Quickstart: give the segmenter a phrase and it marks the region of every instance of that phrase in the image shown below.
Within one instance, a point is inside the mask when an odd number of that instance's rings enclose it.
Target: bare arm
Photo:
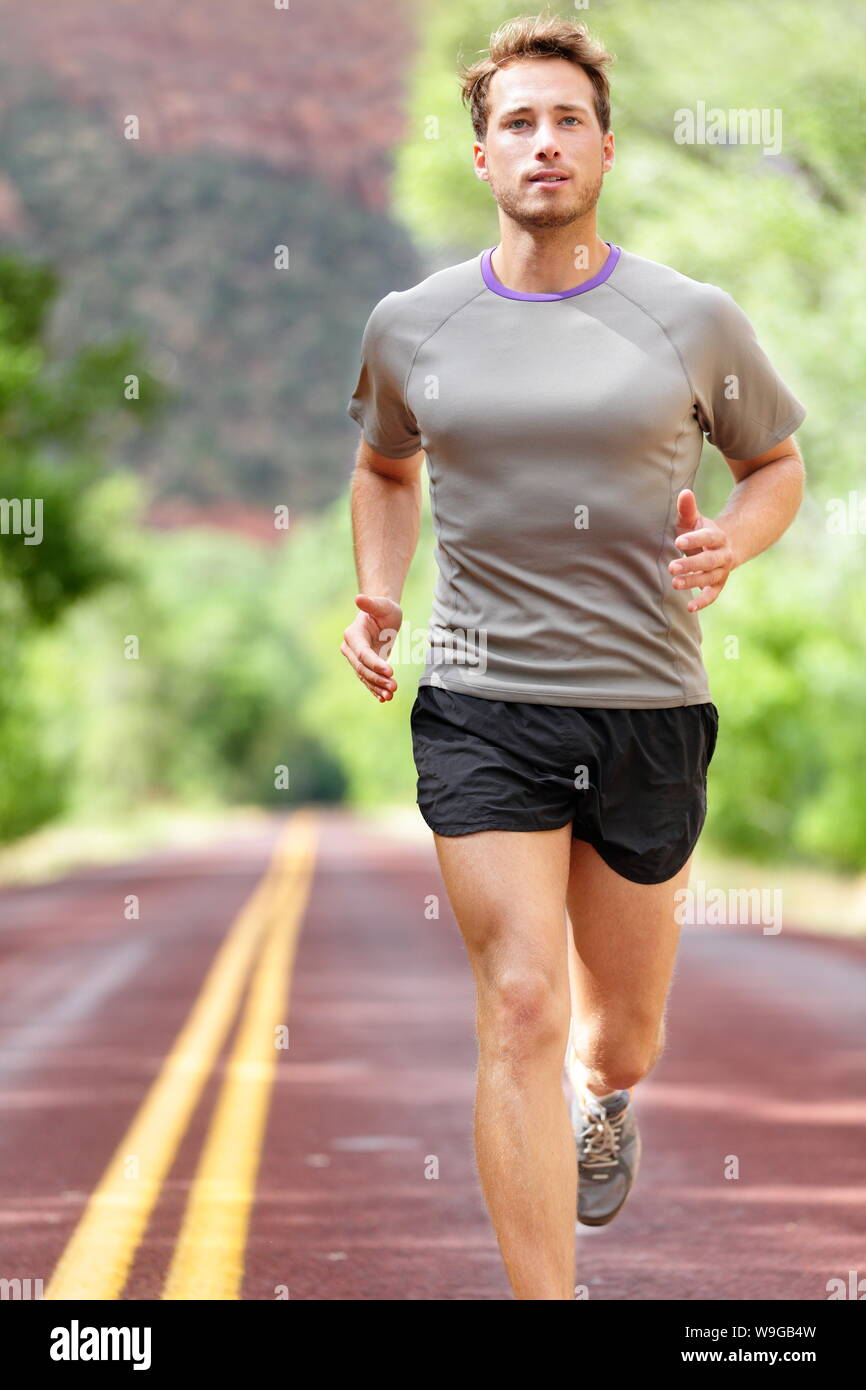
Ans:
[[[361,439],[351,483],[351,511],[355,562],[361,593],[390,597],[398,604],[418,541],[420,527],[422,450],[405,460],[391,459],[376,453]]]
[[[749,460],[725,459],[737,483],[716,519],[700,515],[693,491],[686,489],[678,497],[678,532],[675,544],[688,558],[671,561],[669,567],[674,587],[680,589],[700,588],[700,595],[688,603],[689,612],[706,607],[719,596],[732,570],[773,544],[791,524],[802,502],[805,474],[803,461],[793,437],[789,436],[764,454]]]
[[[360,611],[344,632],[340,650],[362,681],[381,703],[392,698],[397,687],[392,668],[385,659],[403,619],[399,602],[420,532],[422,450],[406,459],[392,459],[375,452],[362,438],[358,450],[350,491],[354,555],[360,591],[355,600]]]
[[[748,461],[727,460],[737,482],[716,520],[726,533],[733,555],[732,568],[744,563],[770,546],[785,532],[795,518],[802,501],[805,477],[804,463],[792,435],[762,456]]]

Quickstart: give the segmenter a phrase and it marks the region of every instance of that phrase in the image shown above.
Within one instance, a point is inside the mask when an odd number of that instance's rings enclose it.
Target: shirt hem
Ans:
[[[707,688],[694,692],[684,692],[675,697],[671,695],[654,697],[589,690],[565,690],[561,687],[545,689],[512,685],[503,687],[492,684],[468,683],[452,676],[446,680],[438,676],[434,682],[429,675],[421,675],[419,687],[430,686],[493,700],[538,704],[607,708],[671,708],[712,702],[712,695]]]
[[[749,454],[748,459],[759,457],[795,433],[803,423],[807,415],[806,408],[801,406],[790,416],[783,426],[776,429],[763,444],[756,454]],[[713,440],[708,433],[707,440],[722,453],[724,457],[737,459],[739,456],[727,452],[727,450]]]
[[[370,449],[384,457],[397,461],[402,461],[412,457],[419,452],[423,452],[423,446],[420,442],[399,446],[383,445],[374,442],[366,430],[364,416],[360,410],[348,409],[347,414],[360,426],[362,439]]]
[[[772,437],[772,442],[768,445],[768,449],[773,447],[795,433],[805,420],[807,413],[805,407],[800,406],[789,418],[785,425],[776,430]],[[761,452],[767,452],[766,448]]]

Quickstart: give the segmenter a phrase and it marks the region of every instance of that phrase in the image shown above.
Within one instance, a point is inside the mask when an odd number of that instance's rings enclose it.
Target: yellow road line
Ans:
[[[149,1218],[202,1091],[236,1015],[258,943],[267,927],[272,903],[283,896],[285,882],[308,870],[315,819],[311,811],[293,814],[278,843],[269,868],[236,919],[215,958],[187,1020],[134,1119],[119,1144],[61,1256],[43,1298],[108,1300],[120,1297]]]
[[[307,865],[286,879],[270,906],[269,934],[259,956],[226,1072],[188,1199],[185,1215],[162,1295],[164,1299],[225,1300],[240,1299],[249,1222],[279,1050],[277,1032],[286,1022],[291,975],[312,873],[314,847],[312,834]]]

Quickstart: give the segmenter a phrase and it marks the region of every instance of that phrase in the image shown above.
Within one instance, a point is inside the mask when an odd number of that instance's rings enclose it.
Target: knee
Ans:
[[[600,1075],[611,1090],[630,1089],[647,1076],[657,1059],[648,1052],[625,1048],[618,1052],[613,1052],[609,1058],[595,1064],[592,1068],[596,1074]]]
[[[608,1020],[589,1029],[579,1030],[576,1041],[578,1055],[585,1066],[604,1079],[611,1089],[629,1089],[645,1078],[655,1065],[664,1048],[664,1025],[640,1016],[618,1021],[615,1027]]]
[[[653,1065],[653,1060],[635,1055],[631,1057],[624,1055],[609,1066],[601,1068],[605,1081],[612,1090],[630,1089],[647,1076]]]
[[[509,967],[479,985],[477,1024],[481,1047],[494,1049],[500,1058],[514,1064],[529,1060],[543,1052],[558,1054],[561,1063],[567,1041],[569,1022],[568,994],[543,969],[528,967]]]

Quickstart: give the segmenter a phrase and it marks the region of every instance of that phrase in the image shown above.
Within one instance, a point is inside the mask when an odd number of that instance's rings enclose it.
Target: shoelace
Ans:
[[[628,1109],[627,1103],[621,1111],[612,1117],[607,1114],[605,1107],[601,1106],[597,1110],[584,1103],[582,1108],[586,1123],[581,1135],[581,1144],[579,1158],[581,1165],[593,1169],[610,1167],[618,1162],[622,1126]]]

